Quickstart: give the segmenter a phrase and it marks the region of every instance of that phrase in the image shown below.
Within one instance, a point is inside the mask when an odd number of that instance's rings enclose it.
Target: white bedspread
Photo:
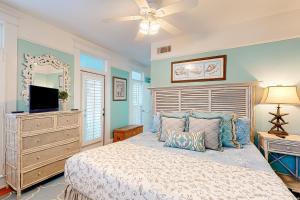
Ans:
[[[212,200],[223,199],[269,199],[287,200],[296,198],[289,191],[280,179],[272,171],[258,170],[245,167],[223,164],[214,160],[204,159],[179,153],[175,151],[165,151],[160,149],[134,143],[129,140],[108,145],[80,153],[68,159],[65,169],[65,175],[67,183],[90,199],[97,200],[123,200],[127,199],[142,200],[193,200],[208,199]]]

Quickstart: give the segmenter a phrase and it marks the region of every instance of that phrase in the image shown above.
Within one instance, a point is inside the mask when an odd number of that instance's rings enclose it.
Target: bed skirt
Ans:
[[[77,190],[73,189],[71,185],[67,185],[67,186],[64,193],[64,200],[93,200],[85,196],[79,192]]]

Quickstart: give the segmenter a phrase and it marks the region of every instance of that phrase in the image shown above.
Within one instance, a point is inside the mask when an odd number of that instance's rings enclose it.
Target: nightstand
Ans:
[[[269,134],[266,132],[258,132],[259,140],[259,146],[260,150],[263,150],[266,159],[274,170],[288,187],[295,192],[300,193],[300,161],[299,157],[300,155],[300,135],[289,135],[284,138],[277,137],[276,135]]]

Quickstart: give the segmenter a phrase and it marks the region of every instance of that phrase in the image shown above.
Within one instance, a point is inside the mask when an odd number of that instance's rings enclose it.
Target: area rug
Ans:
[[[28,189],[22,192],[21,199],[22,200],[63,200],[64,190],[65,189],[64,176],[60,175],[60,176],[55,177],[46,182],[44,182],[41,184]],[[12,193],[0,197],[1,200],[15,200],[16,198],[16,193],[12,192]]]

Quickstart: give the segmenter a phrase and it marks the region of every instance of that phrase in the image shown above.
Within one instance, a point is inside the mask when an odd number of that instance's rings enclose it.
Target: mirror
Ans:
[[[32,74],[32,84],[38,86],[46,87],[51,88],[55,88],[61,90],[63,89],[63,69],[56,69],[51,66],[48,65],[46,66],[35,65],[37,64],[33,65]]]
[[[49,55],[37,56],[32,56],[26,53],[25,58],[25,63],[23,63],[24,67],[22,74],[24,79],[23,80],[23,86],[22,95],[28,104],[29,96],[29,85],[35,85],[39,86],[52,88],[56,88],[62,91],[70,92],[70,87],[69,66],[61,61],[57,58],[53,56]]]

